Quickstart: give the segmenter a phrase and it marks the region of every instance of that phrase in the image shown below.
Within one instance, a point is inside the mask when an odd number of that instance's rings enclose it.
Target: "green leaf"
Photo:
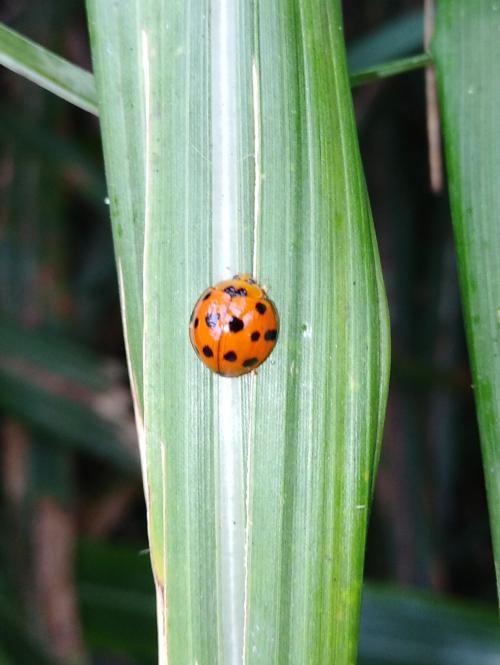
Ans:
[[[141,439],[145,446],[145,472],[151,554],[158,595],[161,662],[227,662],[265,663],[331,659],[346,663],[355,658],[366,525],[385,408],[388,355],[386,306],[356,139],[338,5],[284,0],[275,7],[258,3],[144,2],[137,17],[132,1],[118,5],[88,0],[89,22],[102,119],[103,139],[129,355]],[[273,358],[257,374],[233,381],[209,375],[190,348],[186,326],[194,300],[207,285],[235,271],[250,271],[270,285],[282,318],[281,339]],[[142,283],[144,290],[144,432],[141,418]]]
[[[54,439],[59,445],[72,445],[98,456],[129,472],[137,469],[138,464],[135,434],[129,419],[126,393],[113,378],[103,362],[82,346],[73,343],[62,336],[40,330],[35,331],[1,318],[0,323],[0,404],[1,408]]]
[[[272,7],[264,3],[144,2],[138,17],[133,3],[114,5],[91,0],[88,4],[106,159],[133,380],[134,384],[142,372],[137,331],[141,329],[141,222],[144,218],[144,383],[146,478],[151,553],[160,609],[160,662],[221,662],[245,661],[266,663],[332,659],[346,664],[355,658],[365,535],[385,406],[388,358],[386,306],[356,139],[338,4],[283,1]],[[282,319],[281,339],[273,358],[256,374],[237,381],[210,376],[189,347],[187,323],[194,300],[207,285],[235,271],[249,271],[270,285]],[[121,253],[133,244],[135,259]]]
[[[411,71],[428,66],[433,62],[429,55],[425,53],[385,63],[375,65],[352,72],[350,76],[350,82],[352,87],[358,86],[365,83],[383,79]]]
[[[97,115],[96,97],[94,80],[92,74],[70,63],[4,25],[0,23],[0,64],[19,74],[81,108]]]
[[[500,250],[500,133],[498,127],[498,110],[500,102],[500,82],[496,65],[500,60],[500,4],[486,0],[474,2],[442,0],[438,5],[436,32],[433,47],[438,79],[444,138],[462,300],[479,424],[499,595],[500,589]]]
[[[159,595],[161,661],[169,654],[174,662],[200,654],[207,662],[232,661],[244,652],[247,662],[272,662],[309,657],[347,662],[355,657],[365,533],[385,406],[388,352],[385,301],[355,134],[338,5],[327,8],[315,2],[281,2],[279,8],[242,4],[226,10],[197,3],[144,3],[139,18],[132,3],[111,4],[88,1],[89,17],[128,352],[140,434],[142,440],[142,263],[144,246],[145,465],[152,557]],[[209,283],[229,270],[251,270],[271,284],[282,316],[282,336],[274,358],[255,376],[232,382],[209,376],[190,350],[184,322],[197,295]]]

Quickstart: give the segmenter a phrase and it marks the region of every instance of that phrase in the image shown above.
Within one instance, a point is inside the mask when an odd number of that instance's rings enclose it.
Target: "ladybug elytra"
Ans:
[[[205,365],[214,372],[226,377],[238,377],[254,370],[265,361],[276,345],[279,327],[277,310],[263,288],[248,274],[242,274],[216,284],[205,291],[198,300],[191,315],[189,330],[191,343],[196,352]]]

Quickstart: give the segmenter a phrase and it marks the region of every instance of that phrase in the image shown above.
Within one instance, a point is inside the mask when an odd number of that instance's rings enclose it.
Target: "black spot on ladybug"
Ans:
[[[258,341],[260,337],[260,332],[256,331],[251,334],[251,340],[255,342],[256,341]]]
[[[277,331],[276,329],[272,329],[267,331],[266,332],[264,336],[264,337],[266,341],[272,341],[276,339],[277,337]]]
[[[208,291],[202,299],[203,301],[208,299],[210,296],[211,295],[211,291]]]
[[[230,361],[228,362],[233,362],[237,360],[237,356],[235,352],[234,351],[230,351],[223,355],[225,360]]]
[[[211,348],[207,345],[205,345],[202,350],[203,354],[208,358],[213,357],[213,352]]]
[[[241,364],[246,368],[251,367],[257,364],[258,363],[258,359],[255,357],[247,359]]]
[[[267,308],[265,304],[260,302],[256,304],[256,309],[260,314],[264,314],[266,312]]]
[[[244,328],[244,324],[242,320],[240,318],[236,317],[232,317],[231,321],[229,323],[229,328],[231,332],[236,333],[240,331]]]
[[[210,328],[214,328],[217,324],[217,323],[220,318],[220,314],[215,312],[210,312],[205,318],[206,325]]]
[[[195,318],[194,323],[194,328],[196,329],[198,327],[199,323],[199,319],[197,318]]]
[[[237,289],[233,286],[229,286],[224,289],[224,292],[228,294],[231,298],[233,298],[237,296],[247,296],[248,293],[246,289],[242,287],[238,289]]]

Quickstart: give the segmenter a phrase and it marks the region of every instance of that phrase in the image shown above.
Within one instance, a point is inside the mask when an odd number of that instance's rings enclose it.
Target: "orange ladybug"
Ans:
[[[214,372],[226,377],[237,377],[254,370],[265,361],[275,347],[278,335],[279,325],[277,310],[263,288],[249,274],[241,274],[208,288],[200,297],[196,303],[191,316],[189,329],[190,339],[194,349],[204,364]]]

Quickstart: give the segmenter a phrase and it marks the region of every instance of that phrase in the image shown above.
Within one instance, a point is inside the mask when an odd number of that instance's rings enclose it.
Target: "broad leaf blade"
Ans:
[[[305,658],[353,660],[356,649],[365,534],[385,405],[388,357],[386,308],[354,126],[338,5],[284,0],[272,9],[266,3],[172,2],[150,0],[141,4],[138,16],[133,3],[109,4],[89,0],[88,5],[128,349],[140,426],[142,394],[142,340],[144,344],[145,472],[152,564],[157,585],[161,663],[168,662],[299,662]],[[210,376],[189,347],[187,321],[196,297],[210,283],[236,271],[249,271],[270,285],[282,317],[281,340],[273,357],[257,374],[235,381]],[[144,289],[144,331],[142,313],[142,285]]]
[[[323,662],[349,663],[355,658],[366,524],[377,459],[386,395],[388,351],[385,301],[356,139],[338,5],[313,2],[246,3],[150,2],[142,4],[141,22],[143,87],[146,119],[146,182],[144,286],[145,426],[152,557],[159,595],[161,639],[166,638],[159,662],[189,662],[235,662],[242,657],[248,663]],[[273,357],[254,375],[233,381],[209,375],[190,349],[186,324],[197,295],[208,285],[236,271],[251,271],[269,286],[282,318],[281,338]]]
[[[438,4],[436,33],[433,48],[437,69],[445,146],[461,293],[478,415],[498,586],[500,592],[500,256],[500,134],[498,126],[498,110],[500,103],[500,81],[498,75],[498,63],[500,59],[500,12],[497,3],[481,0],[475,2],[443,0]]]

